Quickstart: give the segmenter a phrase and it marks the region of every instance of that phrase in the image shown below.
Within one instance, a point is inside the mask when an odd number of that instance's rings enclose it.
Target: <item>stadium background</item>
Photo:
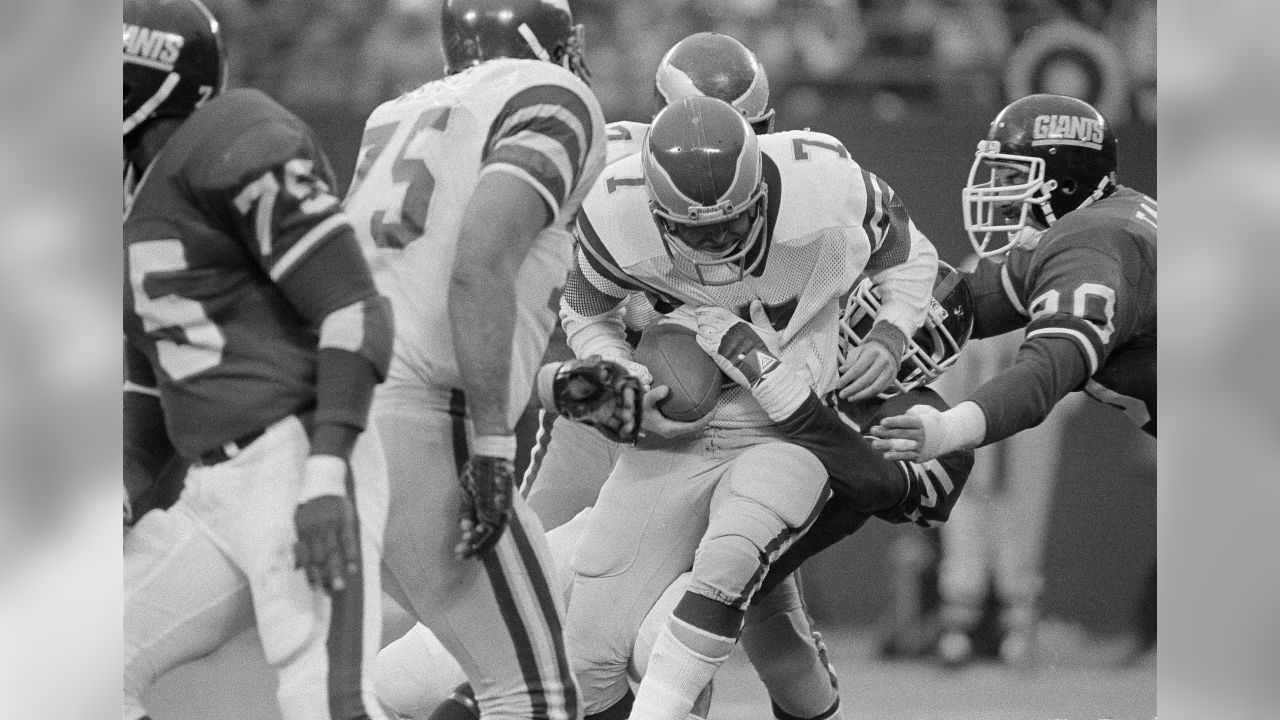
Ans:
[[[960,220],[959,192],[987,123],[1009,98],[1036,91],[1062,92],[1091,100],[1113,121],[1119,138],[1121,182],[1156,195],[1155,1],[1149,0],[666,0],[619,2],[571,0],[577,19],[586,25],[588,65],[608,120],[645,120],[653,113],[652,74],[663,51],[687,33],[711,29],[733,35],[756,51],[769,73],[778,129],[808,127],[837,136],[860,163],[885,179],[904,197],[918,226],[934,241],[943,260],[958,263],[969,249]],[[438,32],[438,0],[205,0],[223,24],[230,56],[231,84],[261,87],[303,117],[316,129],[343,183],[351,176],[364,118],[378,103],[442,74]],[[1133,608],[1156,544],[1155,454],[1123,417],[1095,405],[1073,406],[1046,542],[1044,610],[1062,639],[1061,666],[1106,658],[1105,644],[1129,632]],[[924,530],[876,523],[815,559],[805,574],[806,593],[819,626],[839,636],[866,637],[882,622],[891,598],[889,546],[899,534]],[[1154,716],[1155,678],[1153,669],[1122,681],[1130,684],[1116,717]],[[1008,717],[1110,717],[1104,705],[1094,711],[1073,703],[1021,709]],[[1107,673],[1079,680],[1080,698],[1096,696]],[[1002,681],[993,675],[990,689],[998,692]]]

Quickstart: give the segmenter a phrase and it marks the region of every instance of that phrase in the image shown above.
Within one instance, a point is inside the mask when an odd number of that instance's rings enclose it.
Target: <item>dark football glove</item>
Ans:
[[[510,460],[493,456],[477,455],[468,459],[461,472],[460,483],[463,492],[459,517],[459,526],[462,532],[462,539],[455,548],[455,554],[462,559],[477,557],[487,552],[497,543],[505,529],[511,515],[514,487],[514,463]]]
[[[294,512],[294,521],[298,539],[295,545],[295,567],[303,569],[310,584],[331,594],[341,591],[360,574],[360,560],[354,507],[347,496],[326,494],[313,497],[299,504]]]
[[[903,502],[893,508],[876,514],[879,518],[895,523],[913,522],[923,527],[936,527],[947,521],[960,496],[968,476],[967,472],[955,479],[934,460],[924,464],[906,461],[895,461],[908,480],[909,488]]]
[[[552,387],[556,410],[568,418],[594,427],[611,440],[624,443],[635,443],[641,429],[643,388],[639,379],[627,373],[626,368],[618,363],[593,356],[586,359],[572,360],[562,363],[555,376]]]

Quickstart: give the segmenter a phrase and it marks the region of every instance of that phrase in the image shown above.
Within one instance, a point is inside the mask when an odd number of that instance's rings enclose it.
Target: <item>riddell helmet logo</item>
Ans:
[[[1101,149],[1104,136],[1102,125],[1094,118],[1056,114],[1052,115],[1039,115],[1034,120],[1031,146],[1052,145],[1071,145],[1091,148],[1097,150]]]
[[[167,72],[172,72],[185,40],[181,35],[125,23],[123,27],[123,48],[124,60],[134,62]]]

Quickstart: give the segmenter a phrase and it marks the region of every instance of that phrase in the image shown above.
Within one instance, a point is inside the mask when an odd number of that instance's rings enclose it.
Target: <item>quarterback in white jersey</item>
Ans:
[[[742,115],[723,101],[698,96],[674,103],[656,116],[640,152],[608,166],[585,203],[576,226],[580,252],[562,299],[561,318],[574,354],[632,360],[622,332],[618,306],[629,292],[645,292],[658,311],[686,323],[698,308],[723,307],[747,319],[767,314],[769,335],[781,362],[821,394],[845,385],[874,395],[892,380],[907,340],[924,319],[937,267],[936,251],[912,223],[903,204],[885,183],[859,166],[835,137],[813,132],[784,132],[756,137]],[[755,395],[735,385],[725,390],[706,430],[691,436],[665,438],[653,433],[623,453],[602,490],[571,563],[576,574],[565,635],[589,715],[616,704],[627,695],[626,668],[632,637],[657,599],[681,573],[693,569],[689,587],[656,642],[631,717],[683,718],[737,638],[745,609],[770,562],[804,532],[829,494],[826,472],[812,453],[788,442]],[[864,349],[863,366],[841,373],[837,359],[839,301],[865,272],[876,285],[884,304]],[[899,502],[904,489],[896,484],[865,509],[874,512]]]
[[[399,329],[388,379],[373,400],[372,418],[383,437],[392,489],[384,561],[384,588],[410,613],[431,628],[468,677],[484,717],[571,720],[580,714],[561,631],[563,603],[554,586],[543,527],[514,491],[515,426],[556,319],[554,305],[573,255],[567,226],[604,164],[604,121],[597,100],[581,78],[581,27],[573,24],[566,0],[445,0],[441,24],[448,75],[377,108],[367,122],[355,176],[346,203],[381,291],[391,299]]]

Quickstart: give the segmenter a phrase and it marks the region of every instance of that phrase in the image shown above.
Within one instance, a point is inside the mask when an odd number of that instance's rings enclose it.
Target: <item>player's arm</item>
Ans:
[[[515,416],[527,401],[527,397],[512,397],[510,381],[519,289],[516,281],[519,269],[541,231],[550,226],[567,226],[581,188],[590,188],[603,166],[604,124],[595,99],[567,87],[541,84],[515,94],[497,116],[503,120],[491,130],[477,184],[463,212],[456,255],[450,280],[448,311],[458,367],[474,429],[473,456],[464,468],[462,480],[466,505],[460,521],[464,536],[456,552],[466,558],[486,552],[499,540],[508,519],[514,484]]]
[[[876,446],[892,459],[928,459],[951,450],[988,445],[1039,424],[1067,393],[1080,389],[1101,366],[1119,334],[1126,332],[1134,315],[1119,259],[1109,248],[1060,236],[1037,260],[1027,277],[1032,278],[1027,311],[1031,319],[1014,364],[975,390],[966,401],[943,413],[930,408],[913,408],[904,415],[889,418],[872,430]]]
[[[392,348],[393,325],[389,301],[379,295],[350,223],[331,190],[334,181],[326,158],[309,133],[291,122],[275,121],[259,124],[246,133],[214,162],[203,180],[215,188],[230,188],[225,209],[245,247],[290,303],[317,332],[316,405],[310,432],[311,449],[305,465],[301,500],[295,514],[297,562],[313,585],[332,592],[343,590],[347,578],[360,572],[354,508],[347,488],[349,455],[366,423],[374,388],[386,375]]]
[[[154,492],[154,486],[167,464],[174,459],[176,451],[166,431],[164,414],[153,369],[144,354],[126,340],[124,344],[123,432],[125,500],[124,519],[125,525],[131,525],[144,510],[140,501],[145,495]]]
[[[844,421],[836,411],[823,403],[797,372],[787,366],[765,338],[769,337],[767,318],[759,302],[753,302],[750,310],[754,323],[746,323],[722,308],[708,307],[696,308],[698,342],[727,376],[750,391],[767,415],[794,443],[811,451],[824,464],[835,488],[860,511],[872,513],[892,522],[918,521],[945,522],[960,490],[926,474],[905,472],[902,466],[882,458],[854,426]],[[937,497],[931,505],[926,499]]]
[[[838,382],[840,398],[860,400],[875,396],[893,380],[907,346],[907,341],[924,321],[937,272],[937,252],[929,239],[916,228],[903,201],[883,180],[864,170],[862,176],[866,194],[865,231],[872,241],[872,248],[864,272],[872,281],[882,305],[866,343],[852,350]]]
[[[627,340],[625,318],[625,302],[628,292],[595,270],[590,263],[579,240],[575,247],[575,260],[567,276],[559,311],[561,326],[565,330],[566,341],[576,358],[596,356],[624,364],[632,364],[632,347]],[[585,214],[585,210],[579,214],[579,223]],[[575,229],[575,235],[580,237],[581,229]]]
[[[859,507],[857,502],[841,490],[846,479],[833,472],[831,480],[834,493],[807,532],[773,563],[756,597],[760,597],[808,559],[860,529],[872,515]],[[892,518],[897,520],[910,519],[922,525],[931,526],[946,520],[970,474],[974,459],[972,450],[960,450],[922,464],[904,461],[892,462],[877,456],[875,460],[864,460],[881,472],[897,472],[923,481],[926,492],[912,516]],[[841,403],[841,413],[861,427],[867,427],[886,415],[896,414],[915,404],[926,404],[945,410],[950,406],[930,388],[917,388],[885,401],[874,399],[855,404]],[[815,435],[807,442],[821,442],[821,438]]]

